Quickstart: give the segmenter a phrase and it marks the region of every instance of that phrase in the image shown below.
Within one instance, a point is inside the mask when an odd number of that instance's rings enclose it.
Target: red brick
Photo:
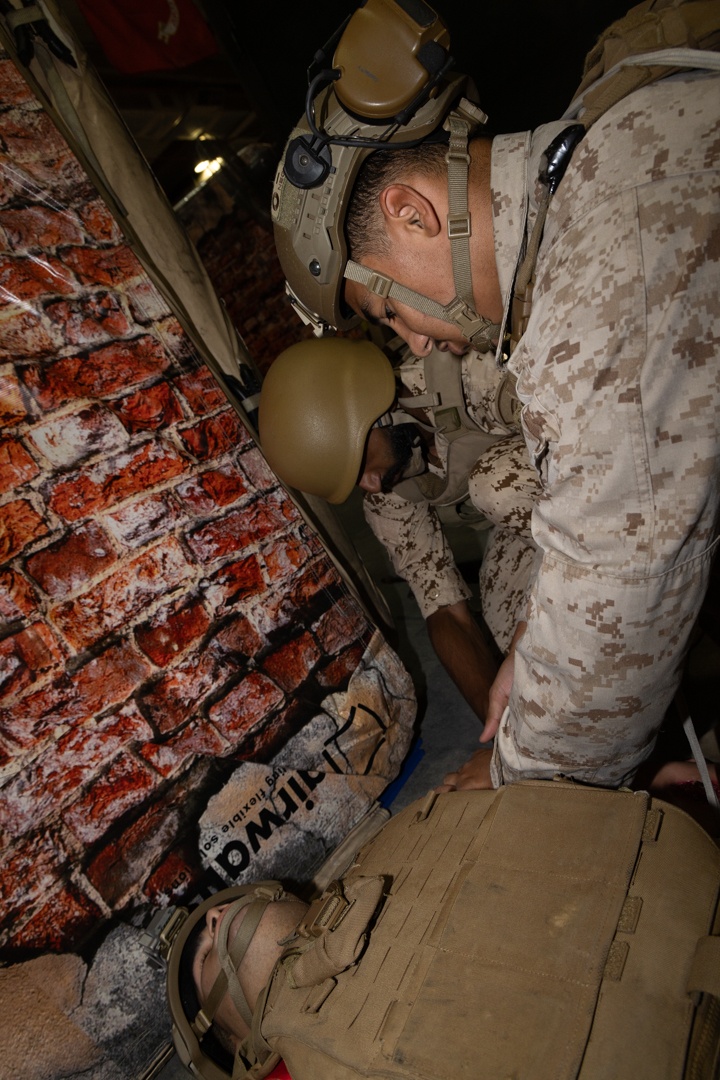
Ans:
[[[366,648],[362,645],[356,645],[349,648],[323,667],[316,675],[318,684],[327,689],[337,690],[346,686],[351,676],[358,669]]]
[[[188,543],[200,561],[206,563],[221,558],[260,542],[272,534],[279,532],[287,527],[287,516],[288,504],[283,500],[271,497],[257,501],[203,526],[188,536]]]
[[[82,587],[91,579],[104,571],[116,561],[117,557],[106,534],[97,522],[90,521],[65,534],[61,540],[45,548],[28,558],[25,568],[45,592],[54,599],[61,598]]]
[[[189,842],[175,848],[148,879],[143,889],[143,894],[153,908],[179,904],[199,887],[204,873],[199,861],[196,848]]]
[[[38,826],[49,814],[57,811],[100,772],[105,763],[130,742],[144,742],[152,736],[151,730],[132,702],[96,725],[81,725],[71,729],[29,766],[5,785],[0,806],[0,827],[7,835],[17,837]]]
[[[5,504],[0,515],[0,560],[8,560],[20,552],[31,542],[47,534],[48,528],[45,522],[28,501],[21,499]]]
[[[150,674],[150,667],[128,642],[124,642],[109,648],[70,675],[66,674],[57,679],[49,686],[24,697],[18,707],[0,709],[0,732],[14,743],[24,748],[35,747],[42,738],[55,729],[86,723],[94,717],[125,701]]]
[[[6,108],[12,105],[20,105],[34,100],[33,93],[14,63],[8,59],[2,59],[0,63],[0,100]]]
[[[281,492],[275,492],[254,503],[254,513],[249,513],[246,518],[244,527],[240,535],[240,541],[243,546],[260,543],[265,540],[273,533],[282,529],[286,529],[288,524],[298,524],[301,520],[300,515],[290,500]]]
[[[193,412],[198,416],[203,416],[226,403],[226,397],[224,392],[220,387],[209,369],[203,367],[179,377],[175,380],[175,384],[185,398]]]
[[[0,439],[0,493],[16,489],[30,480],[40,472],[39,468],[33,459],[18,440],[11,438],[6,439]]]
[[[229,750],[228,744],[210,724],[196,722],[187,726],[164,743],[148,742],[138,751],[151,766],[166,779],[178,773],[191,758],[198,756],[210,758],[220,757]]]
[[[302,524],[299,531],[299,536],[308,546],[314,555],[320,555],[327,557],[326,551],[317,533],[312,530],[306,525]]]
[[[4,698],[19,692],[36,681],[39,676],[60,669],[63,659],[63,655],[49,628],[42,622],[37,622],[0,642],[0,697]]]
[[[67,826],[83,844],[88,845],[97,841],[107,832],[111,825],[129,811],[141,807],[159,782],[159,777],[127,753],[122,752],[112,761],[105,774],[88,787],[76,801],[64,810],[61,816]]]
[[[133,283],[126,289],[126,293],[133,318],[138,324],[145,325],[153,323],[170,314],[166,300],[151,282],[146,280]]]
[[[64,342],[72,346],[93,346],[110,338],[127,336],[133,328],[126,315],[117,297],[107,292],[102,292],[72,301],[61,301],[47,305],[45,311],[52,321],[61,328]]]
[[[156,337],[145,335],[128,341],[115,342],[84,355],[66,357],[46,365],[29,367],[22,373],[26,384],[42,408],[48,410],[57,408],[76,398],[100,398],[129,388],[161,374],[169,364],[168,356]]]
[[[4,773],[4,772],[11,763],[14,764],[17,754],[11,750],[8,744],[2,740],[0,740],[0,774]]]
[[[0,919],[5,927],[12,929],[19,918],[24,917],[54,888],[67,866],[68,856],[58,838],[37,832],[17,844],[4,849],[0,863]]]
[[[261,723],[271,711],[278,708],[284,700],[283,692],[264,675],[258,672],[251,672],[243,681],[238,684],[223,698],[211,707],[209,714],[211,721],[231,744],[241,746],[244,735],[256,725]]]
[[[12,170],[0,169],[0,205],[26,201],[29,192],[40,198],[44,193],[51,192],[58,202],[75,202],[87,196],[90,191],[90,182],[65,144],[59,145],[51,156],[38,150],[42,143],[42,135],[37,143],[27,130],[29,118],[43,117],[42,113],[31,114],[26,111],[22,118],[22,123],[18,130],[20,138],[13,137],[8,144],[10,148],[4,159],[12,161]],[[0,135],[3,140],[7,140],[7,128]],[[4,118],[0,113],[0,124]]]
[[[259,562],[255,554],[245,558],[225,564],[211,579],[205,594],[214,611],[215,617],[220,617],[233,611],[239,602],[264,591],[265,584]]]
[[[41,319],[33,310],[10,308],[0,315],[0,359],[19,360],[17,359],[44,357],[54,355],[58,346],[54,339],[46,330]]]
[[[321,610],[327,610],[334,601],[341,586],[341,579],[325,557],[315,560],[305,571],[284,588],[265,600],[263,605],[262,614],[269,627],[279,628],[289,622],[297,620],[298,612],[306,612],[321,604]]]
[[[200,812],[196,800],[188,797],[187,789],[175,788],[171,794],[160,799],[148,808],[115,839],[110,842],[93,860],[87,869],[87,877],[107,903],[114,908],[121,906],[137,889],[138,885],[177,842],[178,837],[195,825]],[[206,780],[207,768],[199,768],[197,781],[201,786]]]
[[[4,255],[0,255],[0,297],[6,302],[32,301],[40,298],[72,294],[77,288],[75,281],[59,259],[47,253],[31,257]]]
[[[245,431],[237,414],[229,408],[221,412],[179,432],[181,439],[188,450],[199,461],[205,461],[218,457],[242,443]]]
[[[198,367],[202,362],[192,341],[173,315],[169,315],[156,323],[153,328],[166,349],[180,367]]]
[[[82,232],[71,211],[67,209],[58,211],[42,205],[32,205],[21,208],[0,211],[0,225],[7,235],[10,248],[17,252],[51,248],[61,245],[80,243],[82,237]]]
[[[183,419],[182,409],[170,386],[164,381],[112,402],[111,407],[122,422],[129,433],[148,430],[152,431],[169,426]]]
[[[37,607],[37,598],[31,584],[19,573],[9,568],[0,569],[0,620],[10,622],[27,615]]]
[[[278,486],[278,479],[272,471],[259,450],[255,447],[242,454],[240,461],[241,467],[257,492],[264,492]]]
[[[90,897],[80,892],[73,883],[69,882],[56,892],[24,926],[10,937],[10,948],[40,952],[65,952],[78,949],[88,938],[95,934],[105,918],[105,914]]]
[[[312,636],[307,632],[286,643],[264,658],[262,666],[269,676],[287,693],[291,693],[307,680],[321,656],[321,652]]]
[[[149,441],[134,451],[107,459],[63,477],[50,486],[48,504],[52,510],[69,522],[74,521],[109,508],[130,497],[171,479],[185,471],[186,463],[173,448],[158,441]]]
[[[265,644],[265,640],[257,631],[247,617],[241,616],[235,618],[213,637],[206,645],[207,650],[217,656],[231,655],[249,658],[261,651]]]
[[[178,728],[196,712],[203,699],[215,688],[222,669],[215,657],[203,650],[189,655],[175,667],[160,678],[151,689],[143,693],[140,704],[161,733],[168,733]]]
[[[109,453],[127,446],[129,438],[124,428],[104,406],[95,405],[33,427],[28,438],[55,469],[65,469],[75,466],[83,459],[91,455]]]
[[[25,420],[27,411],[23,403],[20,384],[13,369],[8,365],[0,369],[0,423],[5,427],[13,426]]]
[[[94,249],[85,247],[69,248],[63,251],[63,261],[76,275],[84,285],[97,285],[116,286],[129,279],[145,276],[142,267],[132,250],[123,243],[112,248]]]
[[[109,530],[116,539],[129,548],[138,548],[161,534],[165,535],[171,532],[185,517],[170,494],[156,494],[127,504],[117,511],[107,515],[105,522]]]
[[[59,133],[47,114],[41,111],[22,110],[14,108],[0,115],[0,134],[10,159],[29,167],[36,165],[38,161],[42,164],[51,165],[58,171],[59,157],[63,152],[70,153]]]
[[[237,753],[238,759],[258,762],[270,762],[285,745],[290,737],[301,729],[317,712],[317,707],[306,700],[291,699],[285,708],[270,716],[266,721],[255,726],[247,733]]]
[[[290,579],[312,556],[312,551],[310,547],[300,536],[286,535],[279,541],[265,548],[263,553],[265,566],[271,582],[280,582]]]
[[[116,629],[127,624],[158,597],[172,590],[189,576],[189,567],[178,542],[174,537],[167,537],[164,541],[120,568],[93,588],[71,601],[65,602],[54,609],[51,614],[53,620],[69,642],[78,650],[86,647]]]
[[[200,600],[196,598],[189,602],[179,601],[161,608],[150,620],[135,629],[135,638],[140,649],[159,667],[165,667],[174,660],[187,648],[201,639],[210,625],[210,619]]]
[[[364,635],[368,634],[369,629],[367,621],[356,603],[349,598],[341,600],[322,616],[312,628],[325,653],[332,655],[336,654]]]
[[[244,476],[234,464],[228,463],[216,469],[210,469],[178,485],[175,490],[178,497],[195,515],[206,514],[224,507],[241,498],[248,492]]]
[[[79,211],[84,227],[91,239],[102,243],[113,242],[118,242],[122,241],[122,235],[118,226],[104,202],[99,199],[94,199],[83,204]]]

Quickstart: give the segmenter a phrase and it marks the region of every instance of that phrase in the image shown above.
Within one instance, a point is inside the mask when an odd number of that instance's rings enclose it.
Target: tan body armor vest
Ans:
[[[720,1034],[720,851],[707,833],[683,812],[639,792],[605,790],[562,782],[527,781],[496,790],[435,794],[397,814],[360,852],[350,870],[315,903],[276,967],[254,1017],[254,1049],[260,1060],[248,1075],[262,1078],[282,1056],[294,1080],[390,1080],[506,1080],[713,1080],[717,1075]]]
[[[400,408],[423,409],[431,415],[433,428],[444,436],[448,443],[445,477],[428,472],[395,485],[394,490],[410,502],[426,501],[437,507],[453,506],[468,499],[468,477],[475,463],[488,448],[512,431],[519,431],[520,404],[515,392],[515,378],[510,372],[497,370],[489,356],[485,362],[492,364],[497,377],[494,395],[489,405],[486,428],[480,427],[468,412],[462,380],[462,364],[434,350],[424,360],[425,394],[398,398]]]

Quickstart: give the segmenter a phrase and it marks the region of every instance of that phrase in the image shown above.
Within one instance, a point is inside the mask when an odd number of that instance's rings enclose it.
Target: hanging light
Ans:
[[[201,182],[208,180],[212,176],[219,171],[224,164],[224,160],[221,156],[216,158],[200,161],[194,168],[195,173],[198,174]]]

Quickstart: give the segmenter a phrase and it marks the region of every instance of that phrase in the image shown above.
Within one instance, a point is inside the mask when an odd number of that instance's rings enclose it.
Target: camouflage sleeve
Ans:
[[[458,570],[440,522],[432,506],[426,502],[413,503],[392,492],[388,494],[365,495],[363,502],[365,517],[371,529],[386,549],[395,571],[410,585],[424,619],[437,610],[468,598],[471,593]]]
[[[534,308],[528,329],[512,359],[522,401],[524,434],[545,489],[533,513],[533,536],[543,555],[530,592],[527,630],[518,648],[509,717],[498,733],[492,767],[494,784],[559,772],[609,787],[627,783],[651,750],[664,715],[678,687],[689,637],[705,591],[717,534],[720,464],[720,327],[717,310],[720,246],[719,78],[683,76],[637,92],[601,120],[581,144],[554,201],[539,259]]]

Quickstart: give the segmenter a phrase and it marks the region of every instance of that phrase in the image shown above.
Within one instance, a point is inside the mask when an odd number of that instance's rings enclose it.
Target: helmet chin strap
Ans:
[[[456,297],[445,306],[395,281],[350,259],[344,270],[344,278],[360,283],[372,293],[384,299],[394,299],[428,316],[459,327],[463,335],[478,351],[487,351],[495,348],[501,327],[476,312],[474,302],[470,253],[471,218],[468,208],[468,176],[470,160],[468,145],[470,135],[478,123],[477,111],[473,105],[473,114],[468,114],[463,107],[471,104],[463,99],[461,106],[447,117],[444,125],[450,132],[449,148],[445,159],[448,166],[448,205],[447,230],[450,243]]]

